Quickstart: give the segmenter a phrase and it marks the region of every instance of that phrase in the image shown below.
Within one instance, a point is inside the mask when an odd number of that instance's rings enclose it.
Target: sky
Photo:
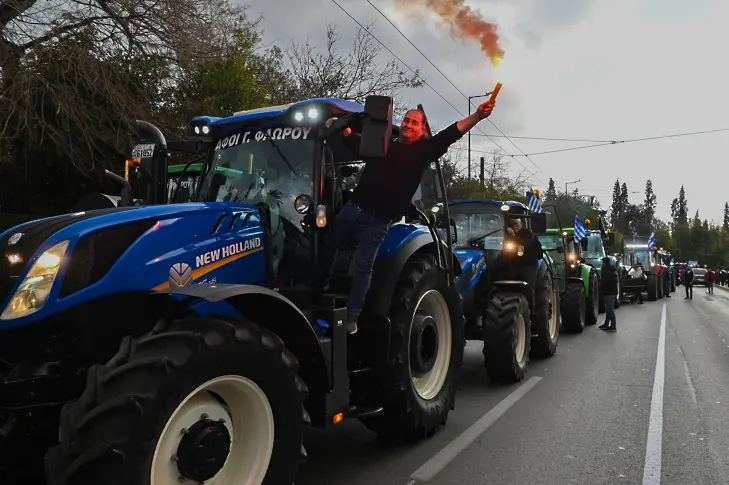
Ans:
[[[505,58],[496,70],[473,40],[453,39],[432,13],[417,16],[398,9],[395,0],[371,0],[464,94],[471,96],[490,91],[498,80],[504,84],[491,120],[505,135],[600,140],[621,140],[729,128],[729,63],[725,48],[729,43],[729,2],[722,0],[476,0],[464,0],[465,4],[480,11],[487,21],[497,23]],[[551,176],[562,191],[566,182],[581,181],[568,187],[596,197],[605,209],[610,205],[615,179],[627,183],[632,203],[642,203],[646,180],[651,178],[658,202],[658,217],[669,220],[671,202],[684,184],[691,216],[698,210],[702,218],[721,222],[725,200],[729,201],[729,131],[717,133],[613,145],[525,157],[520,155],[592,144],[557,141],[493,138],[508,153],[512,172],[530,171],[534,188],[545,189]],[[422,102],[433,125],[443,127],[462,118],[468,108],[467,100],[365,0],[337,0],[357,21],[375,21],[375,35],[432,86],[402,92],[404,99],[415,105]],[[316,44],[324,40],[327,22],[335,24],[346,42],[358,26],[330,0],[243,0],[252,16],[263,15],[264,42],[285,46],[308,37]],[[471,132],[473,169],[484,152],[498,147],[483,134],[501,134],[487,119]],[[460,114],[445,102],[436,91],[459,109]]]

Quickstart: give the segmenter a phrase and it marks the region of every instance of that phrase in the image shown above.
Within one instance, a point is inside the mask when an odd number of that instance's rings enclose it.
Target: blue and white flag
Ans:
[[[649,250],[650,249],[652,250],[656,248],[655,234],[653,233],[651,233],[651,234],[648,241]]]
[[[527,206],[530,211],[538,213],[543,213],[543,210],[539,201],[539,197],[531,190],[527,192]]]
[[[575,242],[579,242],[587,236],[586,231],[579,218],[576,214],[574,224],[574,232]]]

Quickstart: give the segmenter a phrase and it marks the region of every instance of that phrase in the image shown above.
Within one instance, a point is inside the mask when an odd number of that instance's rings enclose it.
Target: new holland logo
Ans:
[[[182,287],[186,285],[191,282],[192,278],[192,269],[188,264],[184,263],[177,263],[170,268],[169,275],[169,280],[170,286],[175,286]]]
[[[8,246],[10,247],[16,245],[21,239],[24,235],[23,233],[14,233],[8,240]]]

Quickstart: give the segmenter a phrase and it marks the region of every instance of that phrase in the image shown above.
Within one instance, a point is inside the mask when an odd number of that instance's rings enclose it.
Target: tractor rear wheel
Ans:
[[[559,295],[554,291],[551,276],[549,272],[545,272],[540,283],[539,281],[535,288],[535,311],[532,323],[532,328],[537,330],[537,335],[532,337],[531,348],[532,357],[539,357],[544,358],[553,356],[556,352],[559,336]]]
[[[647,276],[647,285],[648,301],[656,301],[658,296],[658,279],[656,275],[651,274]]]
[[[585,326],[586,300],[583,281],[569,281],[567,282],[565,291],[561,300],[561,308],[562,324],[566,332],[573,333],[582,333]]]
[[[247,321],[226,316],[192,316],[164,323],[142,338],[125,338],[118,353],[108,363],[89,368],[86,389],[79,399],[64,406],[60,417],[59,445],[49,450],[45,462],[48,485],[166,485],[175,483],[258,484],[291,484],[304,454],[302,442],[310,418],[302,406],[307,394],[306,384],[297,376],[298,362],[276,335]]]
[[[431,436],[446,422],[449,412],[454,408],[458,376],[463,362],[465,320],[459,295],[447,283],[447,276],[439,270],[432,254],[422,254],[408,262],[399,277],[390,311],[392,364],[383,377],[384,387],[382,395],[376,399],[376,403],[384,408],[383,413],[362,420],[365,425],[387,441],[408,442]]]
[[[590,271],[589,278],[589,292],[587,296],[586,307],[586,314],[585,325],[593,325],[597,323],[599,316],[599,307],[600,293],[599,280],[596,272],[594,269]]]
[[[483,338],[484,342],[483,351],[487,372],[492,381],[503,383],[514,383],[522,380],[526,372],[529,360],[531,341],[531,324],[529,306],[526,297],[520,293],[503,292],[494,294],[484,314],[483,323]]]

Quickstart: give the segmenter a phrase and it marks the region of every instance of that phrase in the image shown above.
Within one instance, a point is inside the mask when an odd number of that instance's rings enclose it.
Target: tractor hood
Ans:
[[[0,234],[0,329],[24,324],[26,320],[37,320],[50,311],[60,311],[81,302],[76,300],[102,297],[106,294],[127,291],[149,291],[168,283],[170,268],[175,264],[183,264],[191,268],[210,264],[212,259],[234,251],[237,255],[252,246],[261,246],[262,232],[257,208],[253,205],[225,203],[188,203],[156,206],[118,208],[81,212],[32,221],[15,227]],[[6,308],[33,268],[35,276],[36,265],[48,260],[49,249],[58,266],[52,278],[51,287],[43,290],[44,304],[36,310],[18,318],[7,318]]]

